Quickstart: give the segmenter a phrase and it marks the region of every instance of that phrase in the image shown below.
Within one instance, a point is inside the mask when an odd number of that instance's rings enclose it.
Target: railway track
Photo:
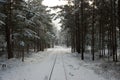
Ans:
[[[58,55],[56,54],[53,62],[52,69],[51,68],[50,74],[48,78],[48,80],[52,80],[53,73],[56,66],[56,62],[58,57]],[[63,59],[63,55],[61,54],[59,55],[61,60],[60,60],[62,64],[62,68],[63,68],[65,76],[64,74],[65,77],[65,80],[68,80],[66,71],[65,64]]]
[[[57,58],[57,54],[56,53],[55,58],[53,64],[52,69],[50,73],[50,75],[48,79],[49,80],[51,80],[52,76],[55,66]]]
[[[64,61],[63,56],[62,54],[62,60],[64,71],[65,75],[65,79],[68,80],[67,75],[67,74]]]

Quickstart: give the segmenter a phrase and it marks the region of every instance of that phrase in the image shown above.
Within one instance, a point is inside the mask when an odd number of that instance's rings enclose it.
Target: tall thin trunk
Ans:
[[[118,10],[117,8],[118,12],[118,22],[119,34],[119,45],[120,43],[120,0],[118,0]]]
[[[92,46],[91,44],[92,48],[91,50],[92,56],[92,60],[94,60],[94,51],[95,53],[94,49],[95,37],[94,35],[95,31],[94,33],[95,29],[94,27],[95,25],[95,19],[94,21],[95,17],[95,9],[94,11],[95,7],[95,0],[93,1],[93,3],[94,1],[93,6],[92,19],[92,41],[91,42]]]
[[[11,22],[12,16],[12,12],[11,7],[12,5],[11,0],[8,0],[8,4],[6,4],[5,9],[5,14],[7,15],[6,22],[6,27],[5,25],[6,31],[6,35],[7,47],[8,59],[13,58],[12,45],[11,37],[12,25],[12,20]]]
[[[80,30],[79,17],[79,12],[78,10],[75,14],[75,20],[76,32],[76,50],[79,54],[80,52]],[[78,7],[78,5],[79,1],[77,1],[79,0],[75,1],[75,9],[79,8]]]
[[[81,47],[82,45],[81,50],[82,48],[81,57],[82,61],[84,58],[84,44],[85,46],[84,41],[85,43],[84,36],[85,38],[84,33],[84,22],[83,17],[84,19],[83,15],[84,11],[83,10],[84,6],[83,8],[83,0],[81,0],[81,29],[82,27],[81,31],[82,35],[81,34],[82,38],[82,42],[81,45],[82,43]]]

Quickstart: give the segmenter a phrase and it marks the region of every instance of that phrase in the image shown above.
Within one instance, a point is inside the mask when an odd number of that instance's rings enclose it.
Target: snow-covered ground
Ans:
[[[85,61],[81,61],[78,56],[75,55],[77,54],[70,53],[70,49],[68,48],[57,47],[49,49],[46,51],[42,52],[34,53],[28,57],[25,58],[25,62],[21,62],[20,60],[14,59],[9,60],[4,62],[7,66],[3,68],[1,68],[0,73],[0,80],[117,80],[113,77],[109,76],[109,72],[108,74],[104,73],[106,77],[103,76],[102,73],[98,73],[96,72],[98,68],[99,71],[102,69],[98,67],[96,68],[96,66],[92,65],[92,68],[90,63],[86,63]]]

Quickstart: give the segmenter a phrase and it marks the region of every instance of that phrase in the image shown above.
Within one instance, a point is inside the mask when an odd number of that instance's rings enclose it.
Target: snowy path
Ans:
[[[47,50],[49,51],[44,52],[41,54],[36,54],[38,55],[31,57],[33,58],[31,62],[31,58],[26,60],[26,62],[22,63],[18,61],[19,65],[19,66],[15,66],[17,65],[18,65],[18,64],[13,64],[15,65],[11,68],[6,69],[8,70],[1,70],[0,75],[0,80],[107,80],[105,79],[101,76],[96,74],[95,73],[94,71],[85,67],[81,66],[80,62],[81,61],[77,59],[74,55],[70,53],[70,50],[65,48],[58,47],[56,48]],[[42,59],[41,60],[41,55],[42,55]],[[47,55],[43,56],[45,54]]]
[[[53,71],[51,75],[51,76],[50,80],[67,80],[67,78],[64,66],[61,54],[61,51],[58,51],[57,53],[56,60]]]

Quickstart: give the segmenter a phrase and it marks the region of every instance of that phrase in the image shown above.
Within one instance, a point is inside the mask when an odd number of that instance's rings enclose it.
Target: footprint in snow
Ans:
[[[44,80],[48,80],[48,76],[45,76]]]
[[[72,68],[73,68],[73,65],[67,65]]]
[[[79,66],[78,68],[74,68],[74,70],[79,70]]]
[[[70,76],[74,76],[70,71],[69,74]]]

